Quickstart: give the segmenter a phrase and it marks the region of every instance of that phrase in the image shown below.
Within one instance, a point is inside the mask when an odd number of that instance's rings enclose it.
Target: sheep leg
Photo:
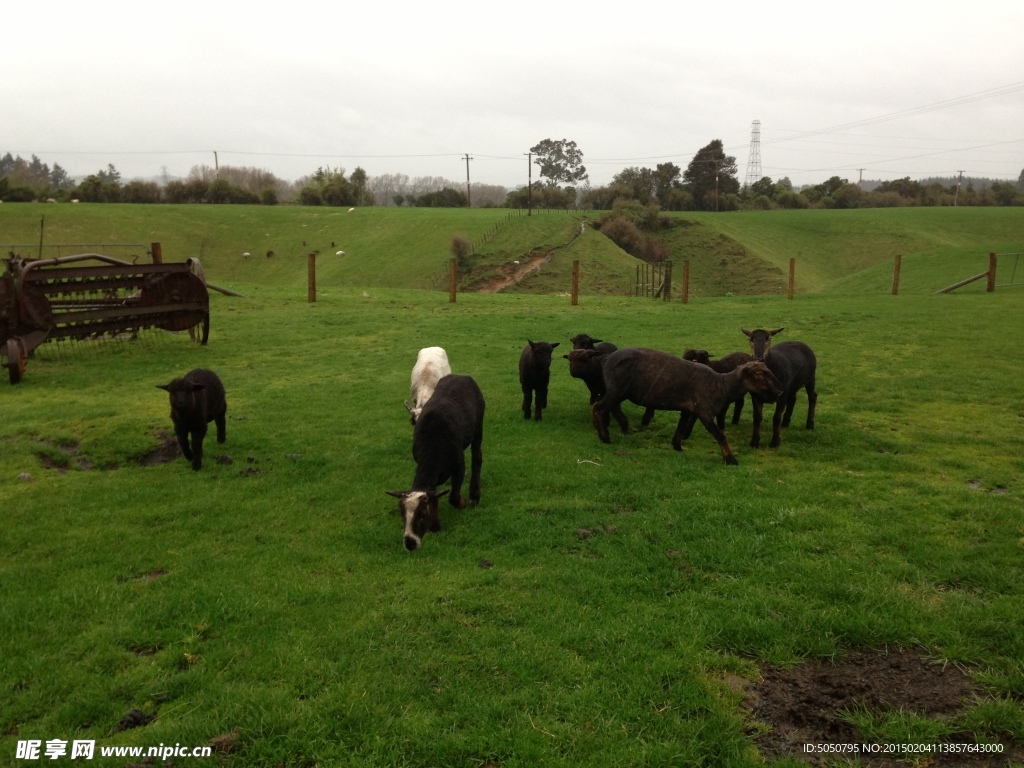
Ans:
[[[773,434],[770,443],[770,448],[778,448],[781,444],[781,428],[784,422],[783,413],[791,410],[788,405],[780,401],[777,403],[773,417]]]
[[[187,460],[192,461],[193,455],[189,443],[189,436],[187,428],[176,426],[175,431],[177,439],[183,455]]]
[[[797,394],[797,390],[795,389],[787,395],[785,402],[785,409],[782,420],[781,426],[787,429],[790,425],[793,412],[795,410],[795,406]],[[782,407],[781,400],[777,409]]]
[[[648,407],[645,412],[642,418],[642,426],[646,427],[650,424],[653,419],[655,415],[655,408]]]
[[[523,396],[523,403],[522,408],[524,415],[524,419],[531,419],[531,408],[533,389],[523,384],[522,388]]]
[[[744,402],[744,398],[740,397],[735,401],[732,420],[732,424],[738,424],[740,420],[740,416],[743,408]]]
[[[463,510],[467,505],[467,500],[461,496],[461,489],[465,474],[465,465],[464,454],[460,453],[454,470],[451,479],[451,491],[449,495],[449,500],[452,506]]]
[[[217,431],[217,443],[224,443],[226,439],[226,415],[222,414],[214,419]]]
[[[763,418],[763,402],[757,398],[752,397],[753,411],[753,426],[752,435],[750,443],[750,448],[758,448],[760,445],[760,429]]]
[[[478,504],[481,498],[481,482],[480,478],[482,465],[482,429],[480,429],[474,439],[471,446],[471,466],[470,489],[470,497],[469,501],[470,505],[475,506]]]
[[[192,437],[192,470],[199,471],[202,465],[203,449],[203,443],[206,433],[205,429],[201,431],[194,431]]]
[[[812,379],[807,385],[806,389],[808,397],[808,415],[806,425],[807,430],[813,430],[815,421],[815,412],[817,397],[814,385],[814,380]]]
[[[596,403],[592,406],[592,420],[601,441],[605,443],[610,443],[610,437],[608,432],[609,418],[608,413],[603,400]]]
[[[725,421],[728,409],[728,404],[726,404],[718,413],[716,416],[716,423],[719,429],[724,430],[725,426]]]
[[[542,420],[542,409],[547,407],[547,385],[543,385],[537,388],[536,393],[536,399],[534,417],[536,421]]]
[[[738,465],[738,461],[733,454],[726,438],[724,431],[718,428],[714,418],[700,415],[697,416],[708,431],[713,436],[720,446],[724,460],[727,465]]]
[[[617,403],[611,410],[611,414],[615,419],[619,426],[623,434],[628,434],[629,428],[627,418],[621,409],[621,403]],[[607,415],[605,423],[607,426]]]
[[[681,410],[678,424],[672,440],[673,449],[677,451],[682,451],[681,441],[689,438],[697,418],[693,412],[686,410]]]

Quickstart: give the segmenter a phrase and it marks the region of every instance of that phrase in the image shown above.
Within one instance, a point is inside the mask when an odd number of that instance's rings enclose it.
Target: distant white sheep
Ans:
[[[349,208],[348,211],[350,213],[354,211],[356,209],[353,207],[351,208]]]
[[[438,381],[443,377],[452,374],[446,351],[440,347],[428,347],[420,350],[411,375],[410,392],[413,403],[404,402],[405,407],[409,411],[411,424],[415,424],[424,406],[433,394]]]
[[[345,254],[346,253],[342,250],[338,250],[336,253],[337,256],[344,256]]]

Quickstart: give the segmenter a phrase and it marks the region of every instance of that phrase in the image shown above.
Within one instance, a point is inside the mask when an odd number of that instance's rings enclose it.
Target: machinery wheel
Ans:
[[[15,338],[12,338],[7,341],[7,361],[4,365],[8,368],[9,377],[11,385],[19,383],[22,379],[25,370],[26,356],[23,347],[19,340]]]

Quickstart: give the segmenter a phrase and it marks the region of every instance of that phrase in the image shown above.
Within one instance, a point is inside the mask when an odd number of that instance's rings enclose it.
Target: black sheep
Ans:
[[[524,348],[519,361],[519,374],[523,397],[523,403],[522,408],[525,420],[531,417],[531,402],[536,391],[536,399],[533,418],[538,421],[542,419],[542,409],[547,407],[547,400],[552,352],[560,343],[534,342],[528,339],[528,346]]]
[[[700,349],[686,349],[683,355],[683,359],[702,364],[719,373],[727,373],[744,364],[754,359],[750,354],[743,352],[734,352],[712,361],[710,354],[706,350]],[[734,403],[732,423],[738,425],[744,402],[744,397],[740,396]],[[725,419],[728,409],[728,402],[716,418],[719,429],[725,429]]]
[[[781,394],[775,378],[765,364],[753,361],[725,374],[720,374],[703,365],[682,359],[661,351],[642,348],[625,348],[609,355],[603,363],[606,395],[592,407],[593,420],[601,441],[610,442],[608,431],[609,415],[613,415],[624,433],[628,431],[628,422],[619,405],[626,399],[644,407],[680,412],[680,418],[672,443],[675,450],[681,450],[681,441],[692,426],[694,415],[716,439],[727,464],[737,464],[723,432],[714,421],[723,406],[748,392],[756,393],[767,401]]]
[[[799,341],[788,341],[773,345],[770,340],[784,328],[769,331],[764,329],[749,330],[740,328],[750,341],[752,354],[755,360],[763,360],[778,380],[784,394],[778,398],[773,418],[773,435],[769,446],[776,449],[781,443],[781,429],[790,425],[797,394],[801,388],[806,389],[808,400],[808,414],[806,424],[808,430],[814,430],[816,401],[816,356],[808,345]],[[763,402],[752,395],[754,418],[751,447],[757,448],[760,444],[760,427],[762,420]]]
[[[450,503],[458,509],[468,505],[461,493],[465,472],[464,450],[471,446],[471,472],[468,504],[476,506],[481,498],[480,474],[482,465],[482,444],[485,401],[475,381],[470,376],[446,375],[439,380],[432,396],[423,407],[414,427],[412,449],[416,467],[412,488],[407,491],[386,491],[399,499],[399,511],[404,519],[404,545],[409,552],[418,549],[426,532],[440,530],[438,500],[450,491],[437,491],[437,487],[451,479]]]
[[[603,342],[602,340],[591,337],[587,334],[579,334],[569,339],[573,345],[573,349],[595,349],[600,344],[612,347],[609,351],[613,351],[617,348],[608,342]]]
[[[181,378],[174,379],[168,385],[156,385],[169,393],[171,417],[179,444],[186,459],[191,460],[193,470],[198,471],[202,467],[203,445],[208,423],[212,421],[216,423],[218,444],[226,441],[226,400],[224,387],[218,376],[212,371],[204,369],[194,369]],[[191,434],[191,447],[188,441]]]

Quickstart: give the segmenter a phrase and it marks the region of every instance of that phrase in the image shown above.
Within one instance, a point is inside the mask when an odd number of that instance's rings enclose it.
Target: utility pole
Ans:
[[[471,207],[470,177],[469,166],[469,162],[474,159],[466,153],[464,157],[466,164],[467,188],[467,207]]]
[[[858,181],[858,187],[859,189],[862,185],[862,181],[863,171],[866,169],[861,168],[857,170],[859,174]]]
[[[716,213],[719,212],[719,173],[721,160],[717,159],[714,159],[715,169],[715,209]]]
[[[215,178],[219,178],[219,166],[218,155],[217,151],[214,151],[215,165]]]
[[[532,216],[532,152],[524,153],[528,158],[528,216]]]
[[[964,171],[959,169],[958,174],[958,178],[955,192],[954,203],[955,208],[958,204],[958,198],[961,185],[962,176]]]

